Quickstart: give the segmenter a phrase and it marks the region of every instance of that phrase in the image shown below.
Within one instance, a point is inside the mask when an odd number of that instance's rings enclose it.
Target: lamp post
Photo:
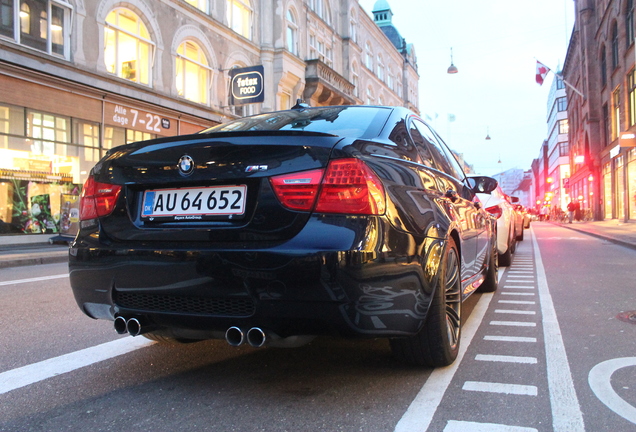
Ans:
[[[451,48],[451,63],[447,70],[447,73],[450,74],[454,74],[458,73],[458,69],[457,68],[453,63],[453,57],[452,46]]]

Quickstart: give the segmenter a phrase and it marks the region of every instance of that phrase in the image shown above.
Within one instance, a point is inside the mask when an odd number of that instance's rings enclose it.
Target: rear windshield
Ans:
[[[204,130],[199,133],[258,131],[299,131],[323,133],[334,135],[360,138],[367,137],[377,134],[390,113],[390,109],[379,107],[353,106],[340,106],[337,107],[312,108],[274,112],[239,119]]]

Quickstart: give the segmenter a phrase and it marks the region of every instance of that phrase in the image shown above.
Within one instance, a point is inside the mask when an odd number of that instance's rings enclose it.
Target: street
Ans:
[[[636,251],[550,223],[535,222],[519,243],[511,267],[500,267],[500,289],[494,294],[475,294],[464,303],[464,325],[460,355],[454,365],[434,370],[404,366],[393,359],[387,340],[347,340],[320,338],[303,347],[294,349],[231,347],[224,341],[209,341],[182,345],[161,345],[142,338],[117,335],[109,322],[87,318],[77,307],[70,289],[66,263],[1,269],[0,280],[0,431],[117,431],[442,431],[449,432],[498,431],[519,432],[542,431],[636,431],[636,324],[620,317],[636,309],[633,276]]]

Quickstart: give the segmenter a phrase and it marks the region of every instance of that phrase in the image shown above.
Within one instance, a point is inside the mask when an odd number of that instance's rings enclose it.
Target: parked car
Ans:
[[[494,219],[482,208],[475,195],[492,191],[498,183],[490,177],[466,177],[457,161],[436,133],[412,112],[400,107],[343,106],[310,108],[299,104],[291,110],[238,119],[191,135],[138,142],[111,149],[94,167],[82,190],[80,231],[71,246],[69,257],[70,282],[79,307],[91,318],[112,320],[116,331],[168,342],[225,338],[230,345],[273,346],[296,346],[320,334],[359,338],[388,337],[395,357],[415,365],[441,366],[451,364],[457,356],[463,320],[462,301],[476,290],[496,291],[498,267]]]
[[[510,196],[506,195],[506,197],[512,205],[514,211],[515,219],[514,217],[515,225],[515,232],[517,241],[523,241],[524,237],[525,222],[525,218],[523,210],[523,206],[519,205],[519,197]]]
[[[517,232],[517,215],[512,204],[507,197],[499,185],[489,193],[477,193],[478,197],[486,210],[497,219],[497,245],[499,264],[505,266],[509,266],[512,261],[512,256],[516,250]]]

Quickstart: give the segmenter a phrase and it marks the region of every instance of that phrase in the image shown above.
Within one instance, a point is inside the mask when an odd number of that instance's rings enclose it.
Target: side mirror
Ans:
[[[467,182],[473,193],[484,193],[489,194],[497,188],[498,184],[497,180],[490,177],[484,176],[476,176],[474,177],[467,177]]]

